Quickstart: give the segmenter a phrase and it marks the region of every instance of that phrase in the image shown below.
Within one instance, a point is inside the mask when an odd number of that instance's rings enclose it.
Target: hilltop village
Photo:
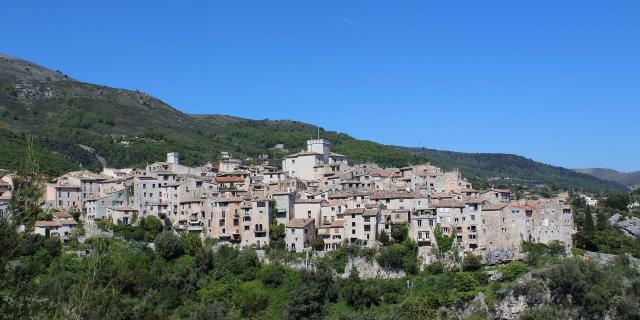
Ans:
[[[421,256],[428,257],[431,249],[438,245],[434,236],[437,227],[444,235],[455,235],[455,240],[464,253],[473,252],[485,256],[498,252],[511,258],[517,257],[522,241],[542,243],[559,241],[571,248],[574,231],[572,208],[560,199],[515,200],[508,189],[474,190],[469,182],[456,171],[446,172],[430,164],[398,168],[383,168],[371,163],[350,165],[346,156],[331,152],[329,142],[323,139],[307,140],[307,149],[283,157],[281,168],[270,166],[267,161],[260,165],[247,165],[223,151],[219,163],[195,167],[181,165],[178,153],[169,153],[165,162],[156,162],[143,169],[105,169],[100,173],[85,171],[70,172],[45,185],[44,207],[54,213],[51,221],[36,221],[33,232],[66,240],[77,223],[70,213],[79,212],[86,231],[98,230],[97,222],[108,222],[117,225],[136,225],[143,217],[154,216],[162,220],[167,228],[179,233],[187,232],[239,246],[266,247],[270,240],[270,226],[281,224],[285,226],[285,243],[288,251],[299,252],[311,250],[314,239],[321,238],[326,252],[346,245],[379,247],[381,235],[390,233],[393,225],[407,225],[409,237],[417,243]],[[0,214],[6,214],[11,191],[10,176],[6,176],[0,185]]]

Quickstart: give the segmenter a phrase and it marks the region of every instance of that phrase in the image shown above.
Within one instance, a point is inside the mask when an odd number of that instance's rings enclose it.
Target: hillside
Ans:
[[[268,154],[273,164],[278,165],[284,153],[271,147],[282,142],[289,151],[294,152],[304,148],[305,140],[317,134],[315,126],[295,121],[253,120],[221,115],[192,115],[186,114],[143,92],[111,88],[77,81],[60,72],[50,70],[23,60],[0,55],[0,113],[1,133],[10,137],[1,150],[16,150],[0,159],[0,168],[16,170],[19,164],[18,158],[24,145],[21,135],[28,134],[34,135],[41,154],[42,168],[48,168],[50,174],[58,174],[71,168],[82,167],[98,171],[102,166],[95,155],[103,157],[109,166],[118,167],[130,166],[139,167],[164,158],[167,152],[178,151],[184,164],[194,165],[217,160],[220,151],[230,151],[235,157],[256,159],[260,154]],[[369,141],[355,139],[347,134],[320,129],[320,135],[331,142],[333,151],[345,154],[355,163],[371,161],[384,166],[398,167],[430,161],[434,164],[449,169],[458,167],[467,178],[494,178],[492,184],[523,185],[542,184],[564,188],[582,188],[586,190],[621,189],[619,184],[605,181],[566,169],[546,165],[514,155],[470,154],[424,149],[415,149],[384,145]],[[87,151],[87,147],[93,148],[94,153]]]
[[[627,173],[617,171],[612,169],[598,168],[584,168],[582,169],[575,169],[575,171],[593,176],[599,179],[608,181],[612,181],[620,184],[631,189],[635,189],[640,187],[640,171],[631,172]]]

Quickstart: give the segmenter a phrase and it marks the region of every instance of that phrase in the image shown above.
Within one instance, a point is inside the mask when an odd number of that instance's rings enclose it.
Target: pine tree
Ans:
[[[28,231],[32,228],[38,214],[42,212],[41,205],[41,199],[43,194],[42,185],[39,174],[39,166],[37,160],[33,143],[33,138],[30,136],[26,136],[27,146],[25,159],[21,168],[13,179],[13,184],[12,197],[9,205],[9,209],[13,222],[15,226],[24,225]]]
[[[585,212],[583,227],[583,231],[588,234],[590,234],[594,233],[595,229],[592,212],[591,211],[591,207],[587,205]]]
[[[604,212],[603,211],[599,211],[597,212],[597,216],[596,227],[598,231],[600,231],[604,230],[608,227],[608,223],[607,218]]]

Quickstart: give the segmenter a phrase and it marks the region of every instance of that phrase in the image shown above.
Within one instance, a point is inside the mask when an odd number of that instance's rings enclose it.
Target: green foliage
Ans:
[[[361,280],[357,271],[352,271],[349,277],[344,282],[342,285],[341,297],[345,300],[348,305],[358,309],[370,308],[372,306],[380,303],[381,293],[373,282],[368,282]]]
[[[587,206],[584,212],[583,227],[583,231],[584,233],[589,235],[594,233],[595,231],[595,226],[593,220],[593,215],[591,211],[591,207],[587,205]]]
[[[406,239],[408,238],[408,229],[407,224],[403,223],[401,224],[393,224],[391,227],[391,237],[394,241],[396,243],[401,243]]]
[[[269,234],[270,240],[269,247],[270,249],[283,250],[285,249],[285,224],[270,224]]]
[[[285,272],[286,270],[280,265],[269,265],[262,268],[259,273],[259,278],[265,287],[277,288],[281,286],[284,282]]]
[[[178,257],[182,254],[183,249],[181,246],[181,241],[173,232],[167,231],[162,233],[158,234],[154,242],[156,252],[165,259],[169,260],[174,259]]]
[[[530,266],[535,266],[539,265],[550,258],[555,258],[563,256],[566,254],[566,248],[564,243],[556,240],[548,244],[540,243],[526,242],[522,242],[521,247],[522,251],[527,254],[526,261]]]
[[[390,244],[390,238],[388,233],[384,230],[382,230],[382,231],[379,235],[379,240],[382,244],[382,245],[386,246]]]
[[[436,240],[437,248],[437,256],[442,257],[453,248],[456,236],[455,230],[453,230],[449,236],[444,235],[441,228],[440,224],[436,224],[434,231],[434,236]]]
[[[482,267],[481,260],[481,256],[476,254],[467,254],[463,259],[462,263],[462,267],[463,271],[475,271],[481,268]]]
[[[513,261],[508,264],[501,266],[498,269],[502,274],[503,281],[512,281],[516,279],[528,271],[528,267],[525,263],[518,261]]]
[[[605,207],[611,208],[619,210],[627,210],[627,207],[629,204],[630,199],[628,194],[623,192],[613,192],[608,195],[607,198],[602,201],[602,205]]]
[[[454,272],[453,283],[455,288],[459,291],[465,292],[472,291],[481,284],[477,280],[472,273],[466,272]]]
[[[154,216],[149,216],[141,219],[139,224],[139,228],[144,232],[144,237],[143,235],[145,241],[153,241],[159,233],[163,232],[163,224],[161,220]]]
[[[429,302],[423,297],[411,297],[404,302],[402,306],[402,315],[404,319],[411,320],[423,320],[437,319],[439,318],[436,310],[432,309],[429,305]]]
[[[383,268],[388,269],[403,270],[407,273],[414,274],[418,272],[419,268],[417,257],[417,244],[410,239],[406,239],[402,244],[394,244],[381,248],[380,252],[376,258],[379,265]]]
[[[325,244],[323,239],[322,236],[316,235],[312,241],[312,246],[314,250],[319,251],[324,251],[325,247]]]
[[[180,246],[184,252],[189,255],[194,255],[201,250],[202,246],[202,240],[199,234],[186,232],[181,235],[179,239],[180,243]]]

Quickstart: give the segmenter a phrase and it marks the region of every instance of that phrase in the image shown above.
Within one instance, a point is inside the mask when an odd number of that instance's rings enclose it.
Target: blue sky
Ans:
[[[188,113],[219,113],[259,119],[295,119],[382,143],[462,151],[517,153],[543,162],[568,167],[609,167],[625,171],[640,170],[640,1],[251,1],[202,2],[128,1],[5,1],[0,2],[0,52],[61,70],[78,80],[147,92]]]

